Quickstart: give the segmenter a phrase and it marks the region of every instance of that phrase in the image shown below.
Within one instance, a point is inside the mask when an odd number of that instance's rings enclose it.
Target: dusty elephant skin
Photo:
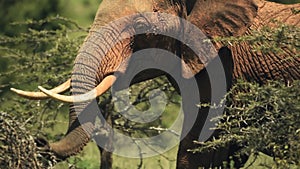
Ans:
[[[215,1],[197,0],[191,12],[187,19],[199,27],[209,37],[215,37],[219,36],[224,37],[230,36],[249,35],[254,31],[261,29],[266,26],[275,27],[274,20],[279,23],[283,23],[289,25],[299,27],[300,23],[300,18],[299,14],[293,14],[292,9],[300,9],[300,4],[290,5],[284,5],[258,0],[252,1],[256,7],[249,3],[239,0],[227,2],[216,0]],[[234,64],[234,69],[232,73],[232,77],[233,83],[237,79],[243,79],[249,81],[255,81],[261,84],[265,83],[269,80],[280,80],[287,83],[300,78],[300,58],[296,57],[290,60],[286,59],[296,55],[296,52],[288,49],[283,49],[283,53],[278,54],[274,52],[263,53],[254,51],[252,44],[245,42],[228,46],[231,50]],[[233,145],[227,149],[223,149],[216,152],[193,154],[186,153],[186,149],[191,149],[195,147],[190,140],[196,140],[202,128],[195,124],[190,133],[180,142],[177,162],[177,167],[182,168],[197,168],[198,165],[208,167],[220,166],[237,147]],[[190,67],[195,68],[194,72],[199,72],[202,68],[203,64],[198,64],[199,62],[192,52],[188,50],[183,50],[183,58]],[[242,165],[249,157],[242,157],[242,161],[238,160],[234,160],[236,169]],[[196,124],[202,124],[201,117],[198,117]],[[214,46],[218,49],[223,44],[217,44]],[[201,109],[201,113],[208,111]],[[241,26],[250,23],[250,26]]]
[[[132,36],[141,29],[151,29],[155,28],[159,30],[179,32],[184,27],[180,21],[162,17],[159,13],[161,12],[187,19],[203,31],[208,37],[225,36],[240,36],[261,28],[265,25],[273,26],[271,20],[275,18],[284,23],[299,26],[299,15],[293,15],[291,8],[300,9],[300,5],[283,5],[257,0],[192,0],[188,1],[172,0],[146,0],[142,1],[134,0],[117,0],[113,1],[103,0],[100,5],[90,32],[77,55],[71,79],[71,91],[73,95],[79,95],[93,91],[93,97],[99,96],[109,88],[118,77],[112,75],[117,72],[121,74],[127,70],[127,65],[120,68],[120,64],[130,57],[134,52],[147,48],[160,48],[177,54],[191,69],[199,87],[199,91],[203,96],[201,101],[210,101],[210,82],[205,67],[214,64],[214,58],[209,58],[205,64],[187,47],[170,38],[153,34],[148,34]],[[227,48],[220,44],[215,44],[222,62],[227,80],[227,88],[238,78],[255,81],[262,84],[270,79],[282,80],[286,82],[300,78],[300,62],[298,58],[282,61],[287,57],[294,55],[295,51],[286,50],[281,54],[270,53],[266,54],[251,51],[251,45],[244,42]],[[93,107],[97,106],[95,101],[84,102],[70,105],[69,128],[64,138],[54,143],[49,143],[46,147],[59,157],[63,159],[76,154],[90,141],[93,130],[96,113]],[[192,154],[186,150],[194,147],[193,140],[197,140],[205,122],[208,110],[201,108],[193,127],[180,143],[176,167],[181,169],[188,168],[195,169],[199,166],[209,167],[222,166],[222,162],[228,160],[228,156],[234,151],[234,146],[216,152]],[[142,74],[134,83],[161,75],[163,73],[154,71],[147,74]],[[183,107],[197,104],[200,100],[183,100]],[[45,92],[55,98],[60,98],[56,94],[66,89],[63,85],[62,87],[53,90],[54,94]],[[26,97],[37,99],[47,97],[42,92]],[[188,80],[192,74],[185,74],[185,68],[182,67],[182,77]],[[108,24],[122,17],[126,17],[116,24]],[[156,14],[149,16],[141,15],[145,12],[153,12]],[[79,122],[78,116],[86,116],[85,120]],[[235,162],[236,167],[242,166],[244,162]],[[188,118],[184,118],[184,123],[189,123]],[[23,93],[16,91],[21,95],[28,95]],[[69,97],[61,100],[69,101]],[[189,116],[187,111],[184,116]]]

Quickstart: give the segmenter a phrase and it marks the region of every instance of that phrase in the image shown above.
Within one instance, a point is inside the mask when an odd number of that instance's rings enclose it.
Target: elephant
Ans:
[[[212,38],[217,37],[226,37],[244,35],[251,35],[254,31],[262,29],[267,26],[272,28],[276,27],[274,20],[278,23],[282,23],[299,28],[300,24],[299,14],[293,14],[293,9],[300,9],[300,4],[286,5],[270,2],[258,0],[253,1],[257,7],[256,12],[252,12],[236,6],[238,2],[229,2],[197,0],[193,6],[193,8],[188,16],[188,20],[199,27],[208,36]],[[266,83],[270,80],[278,80],[288,84],[300,78],[300,58],[296,56],[298,52],[292,49],[284,48],[282,53],[276,53],[275,51],[267,52],[256,51],[253,43],[245,41],[228,46],[232,53],[232,56],[234,68],[232,72],[232,79],[233,83],[240,79],[257,82],[262,85]],[[184,165],[178,168],[197,168],[197,166],[213,167],[220,166],[233,151],[239,148],[233,145],[226,150],[221,150],[217,152],[192,154],[186,153],[186,150],[196,148],[191,140],[196,140],[199,133],[199,126],[195,125],[191,131],[181,142],[178,154],[177,162],[177,166]],[[183,50],[183,58],[187,56],[187,60],[192,61],[190,67],[196,68],[195,73],[202,70],[202,65],[194,65],[198,62],[193,55],[193,53],[187,50]],[[243,19],[243,16],[237,11],[241,11],[249,16],[256,14],[252,18],[251,23],[249,27],[239,27],[247,18]],[[242,166],[248,158],[243,156],[241,160],[235,159],[235,168]],[[229,8],[232,4],[236,10],[234,12],[229,10]],[[216,43],[215,45],[217,49],[225,45]],[[212,10],[213,6],[218,6],[220,11]],[[197,122],[201,121],[201,117],[198,116]],[[240,18],[237,22],[236,18]],[[258,45],[263,45],[259,43]]]
[[[272,52],[264,53],[254,50],[251,43],[245,41],[227,46],[221,42],[213,42],[217,55],[207,57],[200,53],[196,53],[187,45],[180,43],[176,39],[161,35],[166,32],[173,32],[181,34],[186,25],[180,20],[176,18],[170,19],[161,14],[166,13],[169,17],[177,16],[188,21],[200,29],[208,38],[213,39],[217,37],[236,37],[246,35],[251,35],[253,31],[261,29],[265,26],[274,27],[274,19],[286,24],[299,27],[299,16],[293,13],[291,9],[300,9],[300,4],[284,5],[258,0],[234,0],[230,1],[222,0],[147,0],[143,1],[121,0],[110,1],[102,0],[88,35],[79,51],[74,64],[71,79],[56,88],[49,90],[39,87],[42,92],[29,92],[12,88],[11,90],[24,97],[32,99],[42,99],[50,97],[66,102],[70,102],[69,127],[65,137],[55,143],[45,143],[44,147],[55,154],[58,158],[64,159],[76,154],[90,141],[95,127],[95,99],[109,89],[114,84],[125,79],[127,70],[131,68],[127,60],[131,58],[133,54],[144,49],[157,48],[169,51],[177,56],[182,62],[168,65],[169,69],[174,71],[181,76],[181,80],[187,85],[191,83],[191,79],[195,79],[201,98],[188,96],[193,95],[193,91],[183,96],[184,125],[190,123],[191,118],[196,121],[188,128],[182,127],[187,134],[182,136],[177,156],[177,168],[182,169],[186,168],[211,167],[222,166],[224,161],[228,160],[236,148],[233,146],[225,149],[195,154],[186,151],[195,147],[194,140],[198,140],[201,131],[204,127],[205,120],[208,115],[208,108],[196,108],[198,113],[193,117],[187,110],[200,102],[209,102],[212,98],[210,91],[213,84],[210,83],[208,69],[213,68],[221,62],[225,77],[224,89],[229,90],[231,85],[239,78],[264,84],[269,80],[282,80],[287,83],[300,78],[300,58],[285,59],[290,56],[296,55],[296,51],[285,49],[279,54]],[[156,77],[166,75],[178,93],[183,93],[174,79],[163,71],[149,70],[139,74],[131,81],[130,85]],[[192,43],[199,44],[199,38],[196,34],[188,39]],[[59,94],[71,87],[72,96],[64,96]],[[235,162],[237,168],[243,165],[243,162]],[[157,54],[158,62],[167,63],[169,61],[159,61],[161,56]],[[122,17],[120,21],[111,23],[111,21],[117,20]],[[120,89],[128,86],[119,85]],[[87,117],[80,121],[81,116]],[[136,35],[136,32],[144,33]],[[216,132],[211,136],[217,136]]]

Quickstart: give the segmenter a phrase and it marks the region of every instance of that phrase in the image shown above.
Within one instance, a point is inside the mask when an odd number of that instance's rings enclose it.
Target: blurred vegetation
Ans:
[[[27,19],[32,19],[36,20],[45,18],[51,15],[55,15],[58,13],[59,7],[59,0],[46,0],[42,1],[36,0],[0,0],[1,7],[2,9],[0,12],[0,17],[2,18],[0,21],[0,25],[2,25],[0,28],[0,33],[11,36],[16,34],[18,29],[13,26],[9,24],[14,21],[23,21]],[[21,27],[19,29],[27,29],[23,27]]]
[[[283,24],[273,20],[274,28],[266,27],[264,27],[259,30],[253,30],[250,35],[245,35],[238,37],[217,37],[213,40],[217,42],[221,42],[224,44],[231,45],[237,43],[246,42],[250,44],[251,44],[251,48],[255,51],[258,51],[264,53],[274,52],[278,54],[283,54],[288,51],[294,51],[292,52],[296,54],[295,55],[291,55],[285,59],[296,59],[300,57],[300,50],[299,46],[300,38],[300,31],[298,27]]]
[[[19,124],[21,128],[14,129],[22,131],[7,130],[3,128],[5,131],[1,141],[6,147],[17,147],[13,144],[18,144],[18,139],[5,142],[7,135],[12,135],[16,132],[19,133],[24,130],[28,131],[17,137],[23,138],[30,138],[32,149],[36,156],[39,154],[36,149],[32,144],[33,138],[42,137],[52,140],[61,135],[66,129],[61,127],[67,123],[65,115],[68,109],[67,105],[50,100],[40,101],[31,101],[11,94],[8,90],[9,87],[13,87],[28,88],[35,91],[36,86],[40,84],[46,86],[55,86],[65,81],[70,75],[70,71],[73,65],[74,58],[83,40],[84,36],[80,35],[72,38],[68,37],[70,33],[75,33],[79,32],[82,34],[86,33],[86,30],[80,27],[72,21],[68,19],[60,17],[51,17],[46,19],[37,21],[29,20],[25,22],[15,23],[19,25],[24,25],[31,28],[12,37],[6,36],[0,38],[1,49],[0,47],[1,58],[6,63],[0,62],[4,65],[8,65],[0,73],[0,78],[1,100],[0,104],[2,112],[9,112],[9,116],[1,116],[1,120],[5,125],[6,117],[10,117],[17,122],[9,124],[15,126]],[[5,150],[6,156],[14,156],[14,151]],[[21,157],[25,156],[29,153],[20,151],[18,155]],[[60,134],[49,132],[52,129],[59,129]],[[36,162],[34,168],[43,165]],[[56,30],[47,27],[48,24]],[[27,150],[24,146],[22,150]],[[59,122],[61,119],[65,122]],[[5,165],[1,167],[9,167]],[[44,27],[40,28],[42,24]]]
[[[0,168],[16,168],[53,166],[57,161],[46,161],[40,156],[42,152],[37,149],[33,139],[43,136],[51,141],[61,138],[66,130],[68,105],[51,100],[35,101],[30,101],[17,96],[9,92],[9,88],[13,87],[36,91],[36,86],[40,85],[51,88],[65,81],[70,75],[74,59],[92,21],[100,0],[80,0],[76,1],[62,0],[46,0],[42,1],[32,0],[0,0],[1,7],[0,36],[0,122],[1,126],[0,133]],[[250,153],[254,154],[253,160],[257,160],[259,152],[267,152],[276,160],[262,165],[271,168],[288,168],[299,165],[300,155],[299,139],[300,134],[299,109],[300,83],[296,82],[289,86],[276,82],[270,82],[266,87],[251,83],[239,82],[228,95],[230,106],[226,107],[227,112],[226,116],[222,117],[223,121],[218,128],[224,134],[213,142],[199,143],[199,149],[193,151],[203,151],[224,146],[229,143],[235,142],[244,146],[240,153]],[[113,113],[113,125],[119,130],[138,137],[144,137],[146,132],[151,135],[155,135],[169,127],[177,116],[179,97],[164,79],[156,79],[149,83],[142,83],[138,86],[133,86],[131,101],[141,110],[149,109],[148,95],[151,88],[159,88],[167,93],[170,101],[166,111],[159,119],[146,125],[140,125],[122,118],[117,112]],[[138,168],[141,164],[146,168],[155,168],[159,166],[167,166],[173,169],[175,165],[176,148],[158,157],[146,159],[129,159],[114,156],[114,168]],[[96,145],[89,145],[82,154],[69,159],[64,163],[59,163],[55,168],[99,168],[99,157]],[[261,37],[245,37],[255,41],[265,38],[278,38],[277,33],[284,29],[288,38],[261,50],[280,50],[279,46],[283,45],[299,50],[299,37],[296,31],[284,26],[271,30],[266,28],[264,33],[256,32]],[[237,41],[246,39],[226,39],[226,41]],[[107,95],[99,100],[109,99]],[[291,0],[290,3],[296,2],[297,0]],[[75,19],[75,22],[67,18]]]
[[[29,20],[37,20],[44,19],[51,16],[61,16],[70,18],[75,19],[81,23],[81,25],[88,26],[92,23],[98,6],[101,0],[79,0],[75,1],[65,0],[42,0],[44,1],[36,0],[0,0],[1,9],[0,14],[1,19],[0,22],[0,34],[11,36],[15,35],[32,27],[32,25],[10,25],[14,22],[17,22]],[[49,25],[46,26],[52,28],[50,29],[55,29],[55,26]],[[45,25],[40,25],[39,29],[43,29]]]
[[[271,81],[266,85],[260,86],[258,84],[254,83],[239,81],[227,95],[227,105],[223,116],[215,118],[219,123],[215,129],[221,133],[220,137],[216,138],[212,141],[203,143],[198,142],[199,148],[191,151],[195,152],[206,151],[210,151],[221,147],[225,147],[232,143],[242,147],[236,154],[236,156],[247,154],[253,154],[254,156],[253,163],[257,158],[259,152],[263,152],[274,158],[274,163],[262,163],[258,164],[268,168],[300,168],[300,146],[299,142],[300,138],[300,81],[296,81],[291,85],[287,86],[281,82]]]
[[[12,117],[6,113],[0,112],[0,122],[1,126],[0,131],[0,168],[36,168],[35,166],[40,163],[37,158],[36,153],[36,149],[34,141],[30,134],[19,120]]]

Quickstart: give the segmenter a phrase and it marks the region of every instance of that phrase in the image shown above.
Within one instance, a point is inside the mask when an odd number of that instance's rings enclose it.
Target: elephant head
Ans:
[[[42,99],[50,96],[61,101],[70,102],[69,127],[67,133],[64,138],[56,142],[48,144],[47,148],[56,154],[59,158],[66,158],[79,152],[89,141],[94,128],[95,119],[97,112],[93,108],[96,103],[94,99],[102,94],[113,85],[112,84],[126,72],[128,65],[126,60],[131,57],[134,52],[146,48],[157,48],[164,49],[176,54],[183,59],[183,63],[190,67],[193,75],[202,71],[212,58],[208,58],[206,62],[195,58],[199,53],[195,54],[182,44],[169,37],[159,36],[160,32],[166,32],[171,31],[177,33],[182,33],[184,26],[180,20],[167,18],[161,13],[165,13],[169,16],[177,16],[184,18],[201,13],[200,18],[195,18],[200,26],[208,36],[219,35],[239,35],[243,33],[251,23],[256,13],[256,7],[252,1],[240,1],[210,0],[206,1],[202,0],[195,1],[167,0],[114,0],[116,1],[103,0],[99,7],[93,24],[76,58],[71,78],[65,83],[51,90],[47,90],[41,87],[38,87],[44,92],[28,92],[11,89],[20,95],[35,99]],[[158,71],[140,75],[134,83],[161,75],[163,73]],[[71,86],[72,96],[63,96],[58,94]],[[185,66],[181,66],[184,78],[191,78],[190,74],[185,70]],[[228,19],[227,25],[221,25],[218,21],[224,19]],[[195,34],[195,39],[190,40],[196,44],[198,40]],[[85,116],[84,120],[79,121],[79,116]],[[143,34],[135,35],[139,32],[143,32]],[[172,68],[177,68],[175,64]],[[234,13],[238,11],[238,15]]]
[[[69,122],[69,127],[66,136],[58,141],[45,146],[61,158],[66,158],[79,152],[89,141],[94,128],[94,123],[97,112],[93,109],[94,99],[106,91],[116,80],[118,75],[122,75],[126,69],[127,64],[126,60],[131,56],[133,52],[143,48],[163,48],[171,51],[176,50],[176,46],[172,44],[173,42],[168,41],[168,37],[157,38],[156,32],[165,31],[180,31],[181,25],[180,20],[171,20],[159,14],[164,13],[175,16],[185,17],[184,3],[176,0],[169,0],[165,1],[159,0],[148,0],[144,1],[134,0],[117,0],[115,1],[103,0],[100,5],[89,33],[79,51],[75,61],[71,79],[59,86],[49,91],[39,87],[45,93],[26,92],[14,89],[12,90],[23,96],[35,99],[42,99],[50,96],[66,102],[81,102],[76,104],[71,103],[70,107]],[[64,96],[56,94],[65,90],[71,86],[71,92],[73,96]],[[84,116],[89,118],[82,121],[78,120],[78,116]],[[151,33],[140,35],[135,35],[142,31]]]

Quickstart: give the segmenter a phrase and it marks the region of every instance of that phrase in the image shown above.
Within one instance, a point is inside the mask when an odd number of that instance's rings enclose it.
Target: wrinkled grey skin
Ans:
[[[254,5],[245,1],[233,1],[207,0],[192,0],[188,6],[193,7],[188,12],[188,20],[199,27],[206,35],[213,38],[218,36],[223,37],[245,35],[251,35],[252,32],[260,29],[265,26],[276,27],[272,20],[276,20],[280,23],[300,27],[300,16],[293,14],[291,8],[300,10],[300,4],[290,5],[283,5],[260,0],[253,0]],[[243,79],[249,81],[254,81],[263,84],[270,80],[279,80],[288,83],[300,79],[300,58],[296,57],[290,58],[296,55],[296,52],[285,48],[282,53],[275,53],[271,52],[267,53],[257,52],[254,51],[252,45],[246,42],[241,43],[228,46],[231,50],[234,67],[232,74],[232,81],[234,82],[238,79]],[[192,154],[186,153],[186,149],[191,149],[195,147],[191,142],[197,139],[202,122],[203,117],[198,117],[197,121],[191,131],[180,143],[177,164],[177,168],[197,168],[198,165],[208,167],[221,166],[223,161],[239,147],[233,145],[229,146],[228,149],[222,149],[217,152]],[[195,68],[195,72],[201,71],[201,64],[198,64],[196,57],[188,50],[183,49],[183,58],[188,58],[185,60],[192,60],[191,65]],[[234,159],[236,168],[240,167],[249,158],[245,156],[240,160]],[[217,49],[224,45],[220,44],[214,44]],[[199,111],[202,113],[208,110],[203,109]],[[248,23],[250,23],[250,26],[241,26]]]
[[[200,62],[195,54],[184,46],[180,46],[173,40],[165,37],[146,35],[128,38],[114,45],[113,49],[106,49],[107,44],[112,43],[117,37],[132,34],[138,29],[146,25],[144,16],[134,17],[129,17],[118,25],[112,25],[105,31],[98,32],[98,29],[110,22],[122,17],[137,14],[143,12],[162,12],[185,18],[197,26],[209,37],[222,36],[237,36],[249,33],[257,26],[261,28],[263,24],[267,24],[271,18],[269,7],[272,3],[268,3],[264,7],[262,1],[258,0],[234,0],[230,1],[222,0],[192,0],[188,1],[172,0],[154,0],[132,1],[117,0],[111,1],[107,0],[103,0],[99,7],[95,20],[89,33],[76,58],[74,68],[72,74],[72,94],[76,95],[85,93],[91,90],[101,82],[104,77],[117,71],[120,64],[125,60],[130,57],[133,52],[145,48],[161,48],[179,54],[186,64],[193,68],[192,70],[199,86],[199,91],[204,93],[210,90],[209,78],[204,68],[204,63]],[[288,52],[281,56],[267,55],[251,52],[251,47],[246,43],[228,47],[232,50],[231,51],[227,48],[221,48],[223,44],[215,44],[223,64],[227,80],[228,88],[234,80],[238,78],[243,78],[247,80],[252,80],[262,83],[269,79],[280,79],[287,82],[300,77],[299,70],[299,60],[287,61],[282,64],[278,65],[279,60],[292,54]],[[63,159],[76,154],[90,141],[94,126],[95,113],[93,108],[97,102],[94,101],[90,103],[72,104],[70,110],[69,128],[64,138],[56,142],[46,145],[47,148]],[[196,146],[192,142],[198,138],[207,116],[207,109],[201,109],[198,116],[195,124],[187,136],[180,142],[177,160],[177,168],[198,168],[198,166],[222,166],[222,161],[227,160],[229,155],[237,148],[233,146],[216,152],[193,154],[186,151]],[[159,17],[165,22],[157,22],[158,18],[145,18],[157,27],[172,31],[178,31],[182,26],[177,20],[169,20]],[[136,82],[152,78],[161,75],[161,72],[153,72],[148,74],[144,74],[137,78]],[[201,100],[183,100],[183,107],[195,105]],[[280,11],[276,17],[290,15],[289,9],[285,11],[279,10]],[[78,121],[77,115],[90,117],[84,121]],[[291,18],[283,21],[289,24],[298,24]],[[210,94],[206,94],[202,101],[210,101]],[[192,78],[184,74],[185,70],[182,70],[184,79]],[[236,162],[236,168],[243,163]],[[188,118],[185,118],[184,123],[189,123]],[[170,79],[176,89],[176,84]],[[187,117],[189,112],[184,112]],[[214,62],[208,64],[213,66]],[[126,66],[122,69],[126,70]]]
[[[290,5],[283,5],[260,0],[254,0],[252,4],[245,1],[231,1],[209,0],[196,0],[190,1],[190,11],[188,8],[188,20],[199,27],[206,35],[213,38],[218,36],[223,37],[245,35],[251,35],[252,32],[260,29],[265,26],[276,27],[272,20],[289,25],[299,27],[300,23],[300,15],[293,14],[291,8],[300,9],[300,4]],[[269,80],[280,80],[287,83],[300,78],[300,58],[293,57],[291,60],[287,59],[296,55],[296,52],[288,49],[283,49],[283,53],[267,52],[269,53],[255,52],[253,45],[246,42],[242,42],[228,47],[231,51],[234,64],[234,68],[232,72],[232,77],[233,83],[237,79],[243,79],[249,81],[255,81],[261,84],[265,83]],[[195,147],[190,140],[195,140],[199,134],[199,130],[201,126],[195,125],[189,134],[181,141],[178,155],[177,164],[177,168],[197,168],[198,165],[207,167],[212,166],[220,166],[223,161],[238,148],[234,145],[216,152],[206,153],[200,153],[195,155],[186,153],[186,149],[191,149]],[[192,58],[197,58],[188,50],[184,50],[183,58],[187,56],[187,60],[193,60],[192,64],[198,63]],[[237,168],[242,165],[249,158],[246,156],[240,160],[235,160],[235,167]],[[201,124],[202,117],[198,117],[196,124]],[[224,45],[220,44],[214,44],[217,49]],[[250,26],[241,26],[248,23],[250,23]],[[206,111],[202,109],[199,112]],[[201,69],[194,70],[197,72]],[[194,65],[193,67],[198,67]]]

